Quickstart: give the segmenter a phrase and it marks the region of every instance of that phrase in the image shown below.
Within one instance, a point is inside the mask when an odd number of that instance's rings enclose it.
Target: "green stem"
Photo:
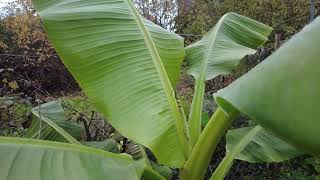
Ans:
[[[228,115],[220,108],[218,108],[210,119],[204,130],[200,136],[199,139],[193,149],[190,157],[185,164],[182,170],[181,175],[181,180],[198,180],[203,179],[206,171],[211,159],[213,153],[222,136],[224,135],[236,116],[238,115],[238,111],[233,112]]]
[[[192,102],[189,118],[189,122],[188,120],[189,126],[190,138],[192,147],[194,147],[199,138],[199,137],[201,133],[201,120],[202,112],[203,102],[205,87],[205,83],[204,76],[201,76],[195,80],[195,90]]]

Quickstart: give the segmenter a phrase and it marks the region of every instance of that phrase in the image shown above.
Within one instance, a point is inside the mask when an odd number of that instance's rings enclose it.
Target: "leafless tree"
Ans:
[[[177,15],[178,11],[178,5],[176,0],[134,0],[134,3],[139,11],[144,17],[153,22],[169,30],[173,30],[174,26],[174,19]]]

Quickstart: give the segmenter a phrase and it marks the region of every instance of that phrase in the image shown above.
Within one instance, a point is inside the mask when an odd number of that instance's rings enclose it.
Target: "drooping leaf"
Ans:
[[[144,180],[165,180],[165,178],[155,171],[148,167],[148,169],[147,167],[143,173],[142,178]]]
[[[90,180],[88,179],[125,180],[129,179],[136,180],[140,180],[145,169],[145,163],[142,161],[133,161],[128,155],[120,154],[115,154],[100,150],[79,145],[68,144],[36,140],[15,138],[10,138],[0,137],[0,160],[1,164],[0,173],[0,179],[7,180],[19,180],[23,179],[34,180]],[[151,180],[153,179],[154,172],[150,172],[148,177]]]
[[[227,153],[237,152],[235,156],[235,159],[246,161],[253,163],[272,162],[282,162],[304,154],[303,152],[298,150],[284,141],[276,137],[272,134],[264,129],[260,126],[250,127],[236,129],[228,131],[226,138],[227,143],[226,147]]]
[[[110,152],[115,153],[120,153],[119,146],[118,148],[118,144],[115,140],[111,139],[107,139],[103,141],[90,141],[83,143],[87,146],[99,149]]]
[[[152,161],[150,161],[150,163],[152,167],[153,170],[157,172],[166,179],[169,180],[173,179],[172,178],[172,172],[170,168],[165,166],[162,166],[157,164]]]
[[[230,73],[237,66],[244,56],[255,53],[257,48],[266,42],[268,36],[273,29],[261,23],[246,17],[233,13],[228,13],[222,17],[214,27],[199,41],[187,47],[186,48],[186,59],[190,66],[189,73],[195,77],[195,91],[192,103],[189,122],[191,141],[194,146],[201,132],[201,116],[205,85],[205,81],[212,79],[217,76]]]
[[[307,26],[264,61],[248,73],[224,89],[218,92],[215,96],[217,104],[227,112],[235,108],[248,115],[266,129],[271,130],[274,134],[298,148],[306,151],[315,155],[320,155],[320,117],[319,113],[320,101],[320,73],[319,69],[320,65],[320,52],[318,48],[320,44],[320,38],[319,34],[320,24],[320,17]]]
[[[231,130],[228,131],[226,138],[227,143],[226,148],[226,155],[215,171],[211,179],[216,180],[223,179],[231,167],[235,159],[247,161],[252,163],[273,162],[280,162],[285,161],[290,159],[305,154],[298,150],[284,141],[276,137],[262,128],[261,126],[256,126],[254,127],[248,127]]]
[[[201,40],[187,47],[186,48],[186,59],[190,66],[188,72],[196,78],[204,74],[205,80],[209,80],[221,74],[228,74],[237,66],[244,56],[255,53],[257,48],[264,44],[267,40],[268,35],[272,32],[272,28],[268,26],[247,17],[234,13],[227,13],[217,23]]]
[[[68,142],[76,144],[81,144],[77,141],[81,136],[83,131],[83,127],[75,122],[67,121],[65,117],[63,108],[60,101],[52,101],[47,103],[46,103],[32,109],[31,111],[33,115],[32,121],[27,133],[24,137],[29,138],[38,138],[40,139],[60,142]],[[39,135],[40,126],[41,126],[41,131]]]
[[[181,38],[174,34],[147,23],[138,13],[130,0],[76,0],[33,0],[34,5],[41,17],[49,37],[58,53],[83,90],[95,106],[121,134],[151,149],[161,163],[171,166],[178,167],[182,166],[190,150],[186,132],[184,119],[180,114],[169,78],[177,75],[171,75],[179,72],[176,68],[183,58],[183,42]],[[167,73],[164,67],[168,68]]]

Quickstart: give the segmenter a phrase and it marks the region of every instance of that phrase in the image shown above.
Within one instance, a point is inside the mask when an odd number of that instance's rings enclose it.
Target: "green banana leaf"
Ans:
[[[159,165],[152,161],[150,161],[151,166],[154,171],[155,171],[167,180],[171,180],[172,178],[172,172],[170,168],[168,167]]]
[[[46,103],[32,109],[31,111],[33,115],[31,125],[28,130],[24,137],[29,138],[36,138],[40,139],[61,142],[68,142],[76,144],[81,144],[76,140],[81,138],[83,130],[83,126],[75,122],[71,121],[67,121],[66,116],[65,118],[64,110],[62,106],[60,101],[52,101],[47,103]],[[41,125],[41,131],[39,134],[40,127]]]
[[[320,116],[319,112],[320,102],[320,53],[319,49],[320,43],[320,38],[319,34],[320,26],[320,18],[318,18],[310,24],[306,26],[303,30],[293,37],[274,53],[264,61],[249,72],[224,89],[215,94],[215,99],[218,105],[227,113],[235,108],[249,116],[256,121],[263,127],[284,140],[300,149],[317,156],[320,156]]]
[[[148,20],[144,18],[143,17],[144,24],[147,30],[150,34],[153,42],[160,57],[163,65],[173,88],[175,89],[180,73],[180,70],[182,63],[186,56],[184,48],[184,39],[180,36],[174,33],[168,31]]]
[[[29,180],[92,180],[96,179],[113,180],[140,180],[142,176],[146,179],[161,179],[161,177],[151,170],[147,168],[144,161],[134,161],[130,156],[123,154],[114,154],[104,151],[80,145],[68,144],[53,142],[28,139],[0,137],[0,160],[1,164],[0,173],[0,179],[7,180],[20,180],[24,179]],[[143,175],[145,172],[147,175]]]
[[[33,0],[34,5],[42,20],[49,38],[66,66],[73,75],[85,93],[93,104],[120,133],[138,143],[150,148],[162,164],[175,167],[181,167],[188,155],[190,150],[186,128],[185,118],[181,115],[176,102],[175,95],[171,84],[179,72],[179,67],[184,55],[183,42],[182,38],[155,25],[145,20],[137,11],[130,0],[50,0]]]
[[[276,137],[272,134],[264,129],[260,126],[256,126],[254,127],[248,127],[230,130],[228,132],[226,136],[227,145],[226,146],[227,153],[237,152],[234,158],[240,160],[247,161],[252,163],[275,162],[282,162],[304,154],[303,152],[290,145],[284,141]]]
[[[95,148],[110,152],[115,153],[120,153],[120,151],[118,145],[119,145],[115,140],[111,139],[107,139],[103,141],[92,141],[84,142],[84,145]]]
[[[228,74],[237,66],[244,56],[255,53],[257,48],[266,42],[268,36],[273,29],[261,23],[246,17],[233,13],[228,13],[222,17],[214,27],[199,41],[187,47],[186,48],[186,59],[190,66],[189,73],[195,77],[195,90],[189,120],[190,135],[192,144],[195,144],[201,132],[201,117],[205,85],[205,81],[213,78],[219,75]]]
[[[252,163],[273,162],[280,162],[285,161],[304,154],[303,152],[298,150],[284,141],[276,137],[258,125],[254,127],[248,127],[231,130],[229,130],[226,136],[226,142],[227,140],[226,149],[226,155],[215,171],[211,178],[213,180],[223,179],[231,167],[235,159],[247,161]]]

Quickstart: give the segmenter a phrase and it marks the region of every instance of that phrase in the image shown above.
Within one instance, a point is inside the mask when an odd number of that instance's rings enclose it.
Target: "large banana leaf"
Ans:
[[[189,123],[191,140],[192,144],[195,144],[201,132],[201,117],[204,93],[205,85],[205,81],[222,74],[228,74],[237,66],[244,56],[255,53],[257,48],[266,42],[268,36],[273,29],[261,23],[246,17],[233,13],[228,13],[222,17],[214,27],[198,42],[186,47],[186,51],[187,55],[186,59],[190,66],[189,73],[195,77],[195,90],[190,115]]]
[[[184,61],[185,56],[184,43],[184,39],[180,36],[174,33],[168,31],[164,29],[150,21],[146,19],[144,19],[144,23],[146,28],[150,34],[153,41],[156,47],[157,51],[160,56],[163,65],[170,81],[173,88],[175,88],[178,79],[180,74],[180,69],[183,59]]]
[[[41,17],[49,37],[62,60],[96,108],[103,114],[118,131],[122,134],[152,150],[160,162],[170,166],[181,167],[190,150],[184,119],[180,113],[175,99],[175,95],[169,80],[177,76],[179,69],[177,68],[184,56],[182,39],[176,35],[166,31],[142,18],[138,13],[130,0],[34,0],[33,3]],[[168,69],[166,73],[164,66]]]
[[[41,105],[32,109],[31,111],[33,115],[31,125],[28,130],[24,137],[29,138],[36,138],[46,140],[61,142],[68,142],[76,144],[80,144],[76,139],[80,139],[83,131],[83,127],[75,122],[67,121],[64,112],[63,108],[60,101],[53,101]]]
[[[227,143],[226,148],[226,155],[215,171],[211,179],[214,180],[223,179],[231,167],[233,163],[234,159],[244,160],[252,163],[271,162],[280,162],[285,161],[303,154],[303,153],[290,145],[284,141],[276,137],[262,128],[260,125],[253,127],[248,127],[231,130],[228,131],[226,138]]]
[[[0,163],[1,161],[0,176],[0,180],[20,180],[24,179],[29,180],[96,180],[100,179],[109,180],[140,180],[145,170],[145,162],[141,161],[135,161],[127,155],[121,154],[114,154],[104,151],[79,145],[76,145],[60,143],[26,139],[10,138],[0,137]],[[147,173],[150,180],[155,179],[162,179],[149,169]]]
[[[248,115],[255,120],[266,129],[271,131],[279,137],[300,149],[305,150],[318,156],[320,155],[320,113],[319,109],[320,105],[320,50],[319,52],[320,40],[319,32],[320,28],[320,17],[311,24],[306,27],[286,43],[272,55],[248,73],[224,89],[218,92],[215,96],[217,104],[227,112],[235,108]]]

